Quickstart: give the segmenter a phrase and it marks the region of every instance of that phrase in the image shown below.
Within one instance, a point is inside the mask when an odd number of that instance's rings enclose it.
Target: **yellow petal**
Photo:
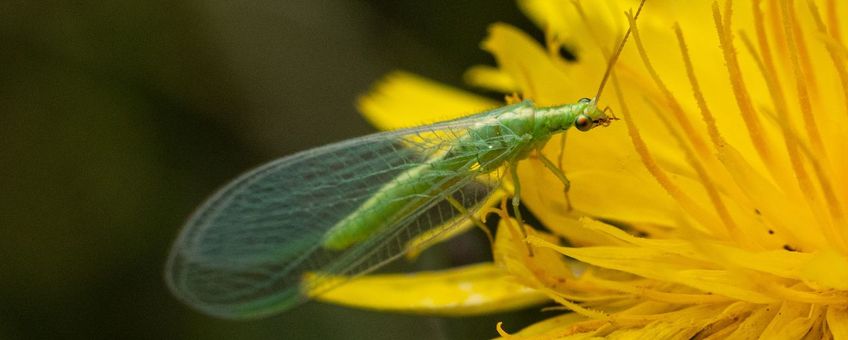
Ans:
[[[614,339],[636,339],[645,338],[668,339],[690,339],[694,337],[709,325],[732,316],[722,312],[726,306],[719,304],[705,304],[703,305],[694,305],[690,307],[674,311],[670,311],[662,314],[663,317],[651,322],[649,317],[644,317],[646,325],[633,328],[625,328],[613,332],[607,337]],[[634,315],[633,321],[639,322],[639,316]]]
[[[385,274],[364,276],[350,281],[343,285],[314,298],[326,302],[360,308],[407,313],[452,316],[477,315],[512,310],[539,304],[547,300],[543,294],[514,282],[509,274],[490,263],[484,263],[440,271],[423,272],[408,274]]]
[[[559,180],[532,158],[521,162],[522,200],[556,235],[566,237],[570,247],[559,247],[557,237],[528,230],[536,256],[529,256],[521,230],[502,221],[495,248],[495,261],[523,284],[533,287],[580,315],[554,318],[517,335],[630,338],[647,337],[825,338],[829,330],[836,338],[847,338],[848,245],[838,242],[846,223],[848,156],[841,141],[848,131],[839,71],[844,71],[844,54],[830,61],[828,46],[845,51],[839,38],[816,36],[808,4],[824,4],[820,10],[830,25],[839,17],[833,1],[798,1],[788,11],[802,23],[789,33],[790,21],[777,15],[789,1],[763,1],[756,7],[745,1],[650,1],[639,20],[639,31],[651,62],[670,93],[661,92],[635,52],[633,41],[625,48],[616,70],[631,112],[617,112],[627,122],[586,134],[570,133],[563,166],[572,183],[571,200],[577,210],[567,213]],[[519,0],[520,5],[546,33],[546,47],[505,23],[493,25],[483,47],[495,56],[499,68],[475,67],[465,77],[473,85],[505,92],[519,91],[541,105],[562,104],[593,95],[607,61],[597,46],[609,49],[626,27],[621,11],[634,7],[638,0],[584,1]],[[765,30],[776,67],[773,85],[782,90],[789,117],[776,118],[778,108],[757,65],[762,52],[748,51],[739,37],[746,35],[758,44],[752,10],[766,14]],[[702,117],[682,61],[673,24],[680,23],[697,79],[713,118]],[[646,231],[649,238],[635,237],[605,223],[573,217],[584,214],[615,222],[628,230]],[[578,63],[566,63],[554,53],[561,43],[577,54]],[[555,137],[542,153],[556,161],[560,150]],[[807,49],[791,47],[786,35],[797,34],[808,43]],[[723,26],[736,40],[720,42],[716,26]],[[608,89],[600,105],[622,106]],[[798,55],[814,63],[793,70]],[[559,254],[584,263],[578,271]],[[804,101],[812,101],[815,112],[804,112]],[[810,137],[819,128],[823,142]],[[792,147],[804,149],[801,155],[792,155]],[[633,143],[637,130],[644,141]],[[710,18],[715,4],[717,24]],[[789,161],[801,159],[800,169]]]
[[[359,98],[358,103],[358,109],[373,125],[382,130],[390,130],[440,122],[480,112],[501,105],[498,102],[429,80],[413,74],[401,71],[397,71],[386,76],[370,93]]]
[[[764,330],[777,313],[779,309],[779,305],[767,305],[762,308],[756,310],[749,316],[727,337],[733,339],[758,339]]]
[[[563,104],[563,95],[574,95],[572,102],[587,96],[578,94],[570,89],[569,83],[562,81],[568,78],[566,74],[552,62],[543,48],[528,35],[514,27],[503,23],[492,24],[489,30],[489,34],[482,44],[483,48],[493,54],[497,61],[500,69],[511,77],[523,91],[523,97],[532,99],[539,105],[545,106]]]
[[[700,258],[694,249],[687,250],[684,243],[659,240],[650,240],[651,244],[641,244],[641,247],[624,247],[602,246],[577,248],[561,247],[535,237],[528,238],[534,245],[550,248],[570,257],[595,266],[617,270],[657,280],[677,283],[704,291],[755,303],[764,303],[775,302],[774,298],[761,292],[762,288],[754,282],[740,279],[739,274],[723,270],[712,269],[712,265]],[[611,235],[616,233],[616,228],[608,227]]]
[[[801,278],[814,285],[820,287],[825,287],[844,291],[848,291],[848,258],[833,251],[824,251],[813,254],[809,260],[799,270]]]
[[[812,307],[807,304],[784,302],[779,311],[759,337],[763,339],[801,339],[809,332],[811,327],[816,320],[819,319],[823,311],[821,307]]]
[[[839,340],[848,340],[848,310],[843,308],[841,309],[837,307],[831,307],[827,309],[827,314],[826,318],[828,326],[832,333],[834,339]]]
[[[566,262],[562,261],[562,257],[553,250],[542,248],[534,250],[531,257],[529,253],[529,245],[525,242],[523,233],[519,227],[517,221],[511,218],[503,218],[499,221],[493,253],[495,263],[501,266],[511,273],[524,284],[531,287],[545,287],[573,277],[572,269]],[[552,242],[556,242],[556,237],[528,227],[525,231],[529,235]]]
[[[510,75],[495,67],[483,65],[478,65],[472,67],[465,72],[464,77],[465,82],[470,85],[509,94],[520,91],[520,87],[516,84],[514,79]]]
[[[553,331],[560,331],[563,329],[567,329],[570,325],[587,320],[587,318],[577,313],[568,313],[549,318],[526,327],[514,335],[523,336],[535,336],[547,333]]]

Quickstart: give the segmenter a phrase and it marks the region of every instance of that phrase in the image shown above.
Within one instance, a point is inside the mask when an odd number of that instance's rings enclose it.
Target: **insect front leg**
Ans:
[[[541,149],[536,149],[538,158],[546,168],[550,171],[562,182],[564,190],[564,196],[566,204],[567,210],[569,212],[573,210],[570,198],[568,193],[570,189],[570,181],[567,177],[562,169],[558,167],[549,159],[541,152]]]

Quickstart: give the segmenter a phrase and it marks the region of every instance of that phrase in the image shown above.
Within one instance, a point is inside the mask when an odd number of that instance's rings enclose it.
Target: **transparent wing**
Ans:
[[[405,204],[400,213],[386,219],[380,228],[366,239],[342,250],[331,250],[322,246],[322,240],[329,229],[356,210],[379,190],[402,174],[436,157],[469,158],[457,151],[457,143],[469,130],[510,106],[464,119],[418,128],[376,134],[318,148],[273,161],[241,176],[213,195],[187,222],[174,245],[166,269],[166,279],[173,292],[188,304],[204,312],[221,317],[238,318],[266,315],[288,308],[305,300],[308,294],[332,288],[338,281],[323,278],[338,275],[359,276],[402,254],[410,240],[433,228],[461,221],[462,214],[446,199],[452,197],[470,212],[474,212],[498,185],[501,175],[494,164],[479,164],[479,158],[457,166],[451,171],[439,172],[436,184],[429,178],[430,189],[405,197],[391,198]],[[496,136],[473,141],[485,144],[492,154],[509,155],[515,147]],[[313,275],[309,281],[303,280],[307,274]]]

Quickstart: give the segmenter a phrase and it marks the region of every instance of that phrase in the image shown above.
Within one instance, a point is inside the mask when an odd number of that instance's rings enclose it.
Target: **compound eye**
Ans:
[[[575,121],[574,125],[578,130],[582,131],[586,131],[590,130],[593,126],[593,123],[590,117],[584,114],[579,114],[581,115],[578,115]]]
[[[582,98],[578,100],[578,103],[587,104],[591,102],[591,99],[589,98]]]

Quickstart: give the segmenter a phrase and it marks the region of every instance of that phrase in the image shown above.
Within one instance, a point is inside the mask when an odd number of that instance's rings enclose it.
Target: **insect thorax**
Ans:
[[[545,143],[553,134],[563,131],[573,122],[573,105],[544,108],[536,108],[529,101],[527,105],[518,105],[510,110],[483,120],[471,127],[463,137],[458,139],[445,159],[459,162],[472,160],[480,171],[487,172],[499,167],[505,162],[519,160],[525,158],[529,152]]]

